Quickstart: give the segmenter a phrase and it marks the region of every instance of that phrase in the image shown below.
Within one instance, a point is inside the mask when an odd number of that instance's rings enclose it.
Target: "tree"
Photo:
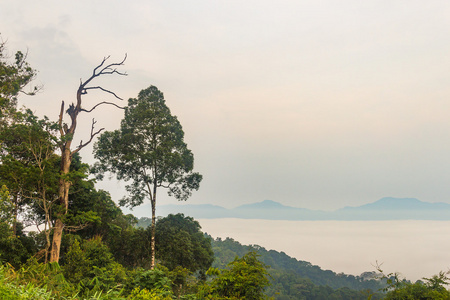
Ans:
[[[132,181],[125,187],[130,195],[121,200],[120,204],[132,207],[142,204],[145,198],[149,199],[152,207],[151,244],[152,259],[151,263],[152,269],[155,265],[155,231],[156,219],[155,210],[158,187],[167,188],[169,196],[173,196],[179,200],[187,200],[193,191],[198,189],[202,176],[198,173],[192,172],[194,159],[192,153],[184,142],[184,133],[181,125],[177,118],[171,115],[170,109],[166,106],[163,94],[153,85],[139,93],[138,98],[129,98],[128,105],[125,109],[125,115],[119,130],[102,133],[94,147],[94,155],[99,161],[96,165],[95,170],[101,179],[104,172],[114,172],[119,180]]]
[[[19,199],[31,209],[28,219],[33,219],[39,231],[39,225],[44,225],[43,232],[46,238],[45,255],[45,261],[47,261],[48,253],[50,246],[50,234],[53,226],[52,221],[52,213],[55,202],[57,198],[58,169],[57,167],[60,160],[59,156],[54,153],[57,147],[56,129],[56,125],[46,119],[40,120],[28,111],[27,119],[19,124],[14,124],[4,131],[2,135],[7,155],[1,156],[2,160],[2,164],[0,167],[0,174],[2,179],[10,179],[6,180],[15,191],[14,204],[14,221],[17,222],[17,218]]]
[[[228,268],[221,271],[217,269],[211,269],[207,272],[218,276],[212,280],[210,284],[206,284],[207,288],[200,292],[200,297],[208,299],[250,299],[254,300],[267,298],[264,294],[265,288],[269,285],[267,266],[258,260],[258,255],[252,251],[240,258],[236,257],[234,261],[228,264]],[[208,295],[212,296],[212,298],[207,296]]]
[[[107,246],[102,241],[101,237],[95,237],[89,240],[85,240],[80,243],[75,237],[65,256],[63,268],[65,278],[70,282],[77,284],[79,283],[86,288],[93,288],[96,280],[101,289],[106,290],[110,289],[125,281],[126,276],[124,267],[115,261]]]
[[[8,187],[11,193],[13,224],[13,232],[15,237],[17,231],[18,215],[24,208],[28,208],[27,221],[33,220],[39,231],[41,231],[39,225],[43,225],[43,232],[46,238],[45,255],[46,261],[50,243],[50,235],[52,226],[51,217],[57,194],[58,170],[59,156],[54,153],[57,147],[56,124],[45,118],[40,120],[28,110],[23,112],[17,112],[13,122],[0,130],[0,138],[3,148],[0,154],[0,181]]]
[[[0,154],[1,164],[4,164],[4,157],[10,154],[5,143],[5,138],[9,138],[10,146],[13,139],[10,137],[11,133],[15,133],[11,126],[22,122],[26,115],[30,115],[29,110],[23,114],[16,111],[18,94],[22,93],[31,95],[37,92],[41,88],[36,86],[28,93],[23,90],[36,76],[36,71],[32,69],[26,60],[27,55],[19,51],[16,52],[12,63],[10,60],[10,56],[7,52],[6,44],[0,36]],[[10,197],[14,200],[13,213],[13,224],[12,224],[14,235],[16,234],[16,228],[18,208],[18,202],[21,202],[18,189],[18,182],[13,183],[7,180],[5,182],[4,178],[0,178],[3,184],[7,184],[10,193]],[[16,148],[20,147],[20,143],[15,145]],[[11,187],[11,184],[16,185]]]
[[[172,270],[179,266],[188,269],[192,272],[200,271],[201,274],[208,270],[214,259],[214,253],[211,246],[211,240],[202,233],[200,224],[191,217],[186,217],[182,214],[171,214],[166,217],[157,220],[156,225],[156,252],[157,256],[162,262],[162,264]]]
[[[79,152],[81,149],[90,144],[94,137],[104,130],[104,127],[94,132],[95,120],[92,120],[91,130],[89,139],[85,142],[81,141],[78,146],[72,149],[72,142],[76,130],[78,117],[79,113],[84,112],[88,113],[91,112],[102,104],[108,104],[120,107],[113,103],[105,101],[98,103],[89,110],[82,108],[82,98],[91,90],[100,90],[112,95],[116,98],[122,100],[113,92],[100,86],[92,86],[90,85],[93,80],[103,75],[110,75],[114,74],[123,75],[127,74],[117,71],[116,67],[123,65],[126,57],[120,62],[117,63],[105,64],[109,57],[105,57],[101,63],[94,69],[92,74],[85,82],[81,81],[76,94],[76,104],[72,103],[66,111],[70,118],[70,126],[62,121],[65,109],[64,101],[62,101],[58,123],[61,140],[60,146],[61,154],[60,175],[58,195],[58,200],[60,208],[57,213],[54,228],[51,254],[50,259],[51,262],[59,262],[61,241],[64,227],[64,216],[68,213],[69,201],[69,192],[71,185],[70,174],[70,168],[73,155]]]

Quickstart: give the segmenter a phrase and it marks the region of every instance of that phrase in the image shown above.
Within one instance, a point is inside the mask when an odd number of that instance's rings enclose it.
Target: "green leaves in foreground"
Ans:
[[[200,299],[264,299],[268,298],[264,294],[264,290],[269,284],[267,266],[258,260],[258,255],[254,252],[249,252],[241,258],[236,257],[234,261],[228,264],[228,268],[221,271],[217,269],[210,269],[207,274],[217,276],[209,283],[205,284],[204,288],[199,293]]]

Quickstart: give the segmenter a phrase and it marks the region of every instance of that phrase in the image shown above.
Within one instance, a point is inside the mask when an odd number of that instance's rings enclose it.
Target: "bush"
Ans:
[[[164,268],[158,265],[155,269],[151,270],[142,270],[135,272],[133,283],[134,288],[139,290],[156,291],[163,296],[172,296],[172,282],[166,273]],[[132,291],[135,292],[136,290]],[[142,293],[145,294],[145,292]]]
[[[32,283],[21,284],[12,267],[4,266],[0,266],[0,299],[5,300],[15,300],[19,299],[28,300],[45,300],[54,298],[51,292]]]
[[[264,294],[264,290],[269,284],[267,268],[268,267],[258,260],[256,252],[249,252],[241,258],[236,257],[234,261],[228,264],[228,268],[221,271],[213,268],[208,270],[208,274],[218,276],[209,283],[205,283],[199,292],[199,297],[203,299],[263,299],[267,298]]]
[[[81,242],[75,239],[69,249],[65,257],[65,263],[63,267],[65,277],[70,282],[74,284],[78,284],[85,289],[91,289],[96,288],[104,291],[118,287],[126,281],[126,273],[124,268],[118,263],[114,259],[107,246],[103,244],[100,237]]]
[[[143,289],[135,288],[132,292],[127,299],[128,300],[170,300],[173,298],[168,295],[167,295],[165,291],[158,289],[154,289],[150,291],[146,289]]]

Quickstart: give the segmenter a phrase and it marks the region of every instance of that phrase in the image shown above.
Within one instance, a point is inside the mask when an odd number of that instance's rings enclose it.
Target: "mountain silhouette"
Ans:
[[[250,219],[283,220],[450,220],[450,204],[441,202],[436,203],[424,202],[414,198],[400,198],[386,197],[374,202],[359,206],[353,207],[346,207],[333,211],[310,210],[310,209],[287,206],[271,200],[265,200],[261,202],[246,204],[230,209],[215,205],[207,204],[182,204],[164,205],[156,207],[158,216],[165,216],[169,214],[181,213],[199,219],[233,218]],[[150,211],[150,205],[143,205],[132,212],[138,217],[148,216]]]

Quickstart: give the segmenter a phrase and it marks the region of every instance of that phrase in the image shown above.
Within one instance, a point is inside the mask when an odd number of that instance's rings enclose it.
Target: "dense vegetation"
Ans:
[[[26,56],[18,51],[10,63],[4,43],[0,44],[0,280],[0,299],[265,299],[271,297],[277,299],[380,299],[380,295],[373,292],[381,287],[380,281],[334,273],[289,257],[285,254],[255,246],[246,247],[231,239],[215,240],[203,233],[199,223],[192,218],[181,214],[155,219],[154,211],[151,219],[140,220],[151,223],[150,227],[136,226],[138,221],[133,215],[124,215],[106,191],[96,189],[94,180],[90,175],[92,168],[83,162],[78,152],[103,130],[94,131],[94,121],[89,141],[76,147],[71,146],[78,113],[91,111],[103,102],[88,110],[81,105],[81,98],[91,89],[99,89],[116,97],[115,93],[98,86],[88,86],[91,81],[102,75],[121,74],[115,68],[124,62],[105,64],[107,57],[97,66],[89,79],[81,82],[77,94],[77,103],[69,105],[66,111],[62,102],[61,114],[56,122],[35,116],[29,109],[17,109],[17,97],[37,74],[26,62]],[[105,170],[116,172],[121,179],[133,181],[126,189],[130,194],[122,203],[136,205],[149,198],[155,210],[157,187],[167,187],[170,194],[181,200],[186,200],[193,190],[198,189],[202,176],[192,172],[193,156],[184,143],[181,126],[165,105],[162,94],[154,86],[142,91],[138,99],[130,99],[125,120],[120,132],[105,132],[96,147],[97,157],[106,159],[94,168],[98,174]],[[448,299],[445,273],[422,282],[410,283],[398,280],[396,276],[385,276],[387,299],[405,299],[410,295],[420,295],[419,299]],[[139,102],[150,111],[144,116],[131,108]],[[63,112],[69,115],[72,124],[63,123]],[[35,93],[40,88],[31,88],[29,94]],[[153,188],[142,191],[145,186]],[[164,127],[166,121],[172,125]],[[132,131],[139,127],[143,131]]]
[[[212,266],[220,268],[226,266],[233,257],[240,256],[249,251],[256,251],[260,256],[260,261],[269,266],[269,273],[271,276],[271,284],[268,288],[266,293],[276,299],[321,299],[326,296],[326,299],[367,299],[367,295],[382,289],[384,285],[382,281],[365,277],[342,274],[337,274],[329,270],[323,270],[319,267],[304,261],[300,261],[285,254],[286,253],[266,249],[257,245],[245,246],[230,238],[222,239],[219,238],[212,241],[212,245],[215,255],[215,260]],[[371,299],[379,299],[376,295]]]

